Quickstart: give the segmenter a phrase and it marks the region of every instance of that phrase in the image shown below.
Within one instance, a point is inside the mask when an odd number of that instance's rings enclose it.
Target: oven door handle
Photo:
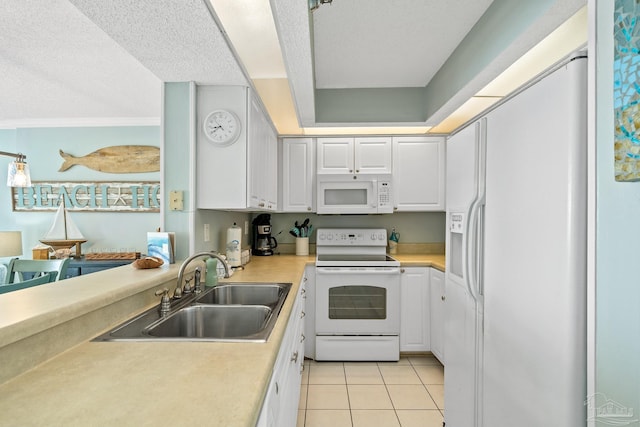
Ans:
[[[326,274],[330,275],[347,274],[382,274],[395,275],[400,273],[399,268],[395,268],[365,269],[335,268],[320,268],[316,267],[316,274]]]

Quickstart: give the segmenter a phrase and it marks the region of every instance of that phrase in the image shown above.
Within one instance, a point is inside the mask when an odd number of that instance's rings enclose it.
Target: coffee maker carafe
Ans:
[[[274,254],[273,249],[277,247],[277,242],[275,238],[271,236],[270,214],[260,214],[252,221],[254,232],[253,241],[252,254],[258,256],[269,256]]]

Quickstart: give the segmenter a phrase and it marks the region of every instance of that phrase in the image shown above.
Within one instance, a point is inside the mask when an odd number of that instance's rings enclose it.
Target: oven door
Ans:
[[[400,274],[399,267],[316,267],[316,329],[317,335],[398,335],[400,327]]]

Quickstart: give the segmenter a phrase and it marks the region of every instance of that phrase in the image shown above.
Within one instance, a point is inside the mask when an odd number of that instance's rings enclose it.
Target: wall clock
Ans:
[[[233,144],[239,137],[241,130],[241,124],[239,119],[233,112],[226,110],[214,110],[207,115],[203,124],[203,129],[204,133],[209,140],[219,146],[227,146]]]

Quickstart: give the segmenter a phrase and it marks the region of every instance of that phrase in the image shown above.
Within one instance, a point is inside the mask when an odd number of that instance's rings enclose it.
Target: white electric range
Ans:
[[[399,361],[400,301],[400,262],[386,254],[387,234],[386,229],[365,229],[361,228],[335,229],[318,229],[316,243],[316,360],[369,361]]]

